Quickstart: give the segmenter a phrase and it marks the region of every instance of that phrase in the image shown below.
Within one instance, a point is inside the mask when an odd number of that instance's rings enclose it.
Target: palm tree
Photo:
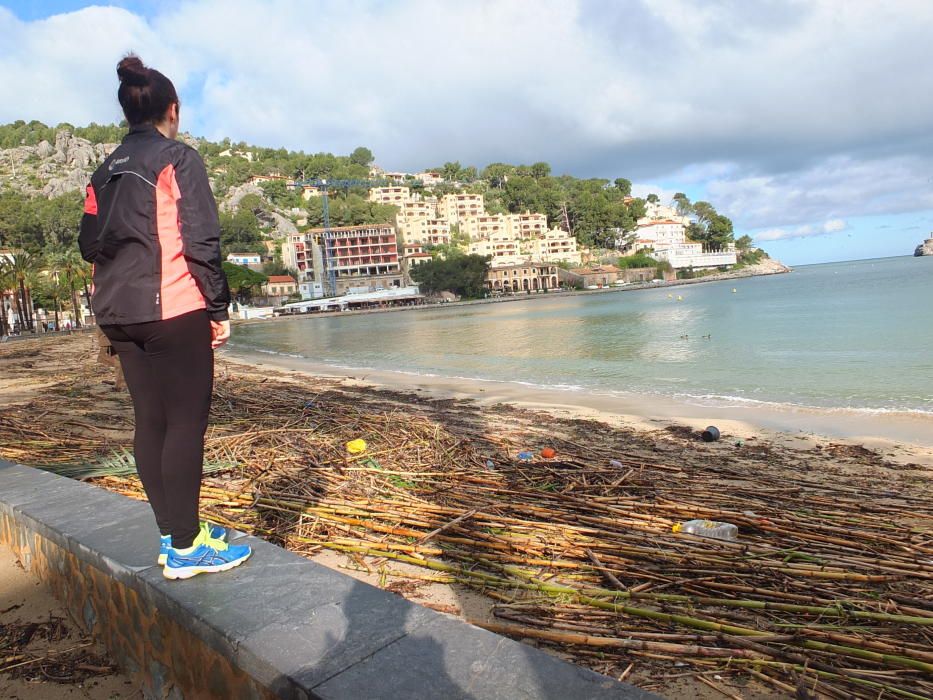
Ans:
[[[77,287],[80,282],[87,293],[87,279],[89,275],[89,266],[81,257],[77,250],[72,248],[58,248],[49,254],[50,268],[55,276],[63,278],[63,283],[69,293],[75,321],[75,327],[81,327],[81,312],[77,294]]]
[[[14,285],[5,265],[6,257],[0,257],[0,338],[9,335],[11,329],[7,328],[7,318],[6,301],[7,293]]]
[[[3,267],[11,277],[15,287],[14,295],[21,326],[31,331],[35,328],[32,310],[32,302],[30,287],[35,283],[38,273],[43,269],[43,262],[41,256],[22,250],[11,253],[3,262]]]
[[[68,289],[56,275],[49,275],[42,280],[41,287],[42,295],[51,302],[54,310],[55,326],[56,331],[61,330],[60,318],[60,314],[62,307],[62,301],[68,299]]]

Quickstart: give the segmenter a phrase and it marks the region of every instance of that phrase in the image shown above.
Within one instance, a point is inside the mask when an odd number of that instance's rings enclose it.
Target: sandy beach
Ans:
[[[60,698],[103,700],[142,698],[142,693],[127,678],[120,674],[102,646],[83,635],[64,607],[52,597],[47,588],[28,574],[10,551],[0,545],[0,663],[0,698],[21,700],[56,700]]]
[[[892,611],[933,619],[929,604],[932,513],[930,423],[903,416],[770,415],[768,411],[691,407],[639,397],[604,397],[538,390],[514,384],[331,369],[226,352],[220,353],[205,460],[221,471],[204,479],[202,510],[214,520],[255,533],[322,563],[422,604],[542,647],[552,653],[672,698],[793,697],[801,685],[818,697],[877,696],[876,680],[923,695],[931,687],[921,672],[866,664],[864,677],[811,675],[810,662],[836,669],[862,661],[801,648],[813,638],[880,649],[902,645],[904,655],[926,660],[924,630],[886,622],[851,624],[864,641],[859,643],[844,620],[836,631],[792,606],[780,613],[731,608],[734,596],[779,604],[809,602],[830,615],[839,600],[882,617]],[[126,393],[114,390],[111,370],[97,364],[93,337],[77,335],[0,344],[0,456],[29,465],[101,464],[132,441],[132,413]],[[521,588],[558,584],[611,596],[612,581],[640,598],[625,614],[592,607],[591,597],[543,596]],[[672,526],[694,516],[738,523],[739,543],[723,543],[672,533]],[[698,632],[696,626],[727,623],[740,630],[777,630],[783,624],[802,631],[749,647],[732,635]],[[143,499],[136,477],[104,471],[91,478],[97,485]],[[362,435],[371,445],[365,456],[349,458],[343,444]],[[705,444],[696,431],[712,423],[722,429],[722,440]],[[676,624],[642,616],[672,613],[694,621]]]
[[[276,369],[309,376],[336,379],[349,386],[407,392],[414,391],[433,398],[471,401],[479,406],[510,405],[571,419],[592,419],[615,426],[650,431],[673,425],[686,426],[699,431],[712,424],[734,439],[758,439],[806,451],[827,440],[868,447],[899,463],[913,463],[933,467],[933,416],[911,413],[867,413],[859,411],[807,409],[776,405],[727,406],[714,404],[702,405],[655,395],[606,393],[551,389],[515,382],[454,378],[359,368],[344,369],[286,356],[230,349],[223,352],[224,361],[262,372]]]

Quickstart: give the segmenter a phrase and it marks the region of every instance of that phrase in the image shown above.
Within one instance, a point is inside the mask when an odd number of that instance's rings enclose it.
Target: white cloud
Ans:
[[[0,121],[37,118],[50,123],[118,120],[114,65],[129,48],[174,79],[182,92],[184,125],[205,136],[342,154],[367,144],[386,168],[415,170],[452,159],[467,163],[550,161],[556,173],[705,186],[708,199],[743,227],[795,230],[802,226],[865,214],[933,208],[929,176],[933,162],[933,71],[928,71],[928,38],[933,28],[933,4],[923,0],[893,0],[883,5],[816,0],[774,0],[759,3],[619,2],[612,0],[510,0],[305,3],[298,0],[193,0],[156,5],[148,19],[115,7],[93,7],[26,24],[0,8]],[[672,193],[650,185],[650,190],[667,200]]]
[[[713,180],[706,184],[709,197],[721,211],[731,216],[741,226],[751,228],[807,223],[821,220],[866,215],[902,213],[933,208],[933,189],[930,175],[933,170],[933,156],[909,156],[857,159],[847,156],[827,158],[803,169],[775,174],[752,174],[737,172],[733,177]]]
[[[841,219],[831,219],[820,225],[808,224],[790,228],[773,228],[754,233],[752,237],[756,243],[779,240],[810,237],[837,233],[843,231],[847,228],[847,223]]]
[[[656,194],[662,203],[667,203],[671,202],[676,191],[672,190],[653,184],[633,183],[632,188],[632,195],[636,197],[645,198],[650,194]]]

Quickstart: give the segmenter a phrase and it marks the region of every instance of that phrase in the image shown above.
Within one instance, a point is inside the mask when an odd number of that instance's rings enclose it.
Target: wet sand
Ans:
[[[740,406],[700,405],[658,396],[549,389],[520,383],[418,375],[412,373],[365,369],[343,369],[280,355],[226,349],[221,355],[226,361],[261,371],[277,369],[314,377],[338,379],[350,386],[398,391],[415,391],[434,398],[468,400],[482,406],[505,404],[531,410],[542,411],[565,418],[593,419],[616,426],[645,430],[656,430],[672,425],[687,426],[698,431],[712,424],[734,439],[758,439],[790,447],[810,449],[821,441],[833,440],[870,448],[896,463],[914,463],[933,467],[933,416],[903,413],[874,414],[842,410],[835,411],[759,405]]]

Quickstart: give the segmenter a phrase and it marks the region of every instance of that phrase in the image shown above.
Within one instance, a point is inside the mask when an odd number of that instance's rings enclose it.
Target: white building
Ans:
[[[646,248],[664,248],[686,242],[686,227],[682,221],[671,219],[646,221],[637,225],[636,232],[635,252]]]
[[[653,203],[645,201],[645,216],[638,220],[638,223],[662,220],[672,220],[682,222],[686,227],[690,222],[689,217],[684,216],[680,216],[675,208],[658,202]]]
[[[251,267],[262,267],[261,255],[257,253],[231,253],[226,257],[227,261],[237,265]]]
[[[734,246],[730,246],[724,250],[704,251],[701,243],[693,242],[676,243],[663,249],[655,249],[652,255],[655,259],[669,262],[674,269],[689,268],[699,269],[735,265],[738,260]]]

